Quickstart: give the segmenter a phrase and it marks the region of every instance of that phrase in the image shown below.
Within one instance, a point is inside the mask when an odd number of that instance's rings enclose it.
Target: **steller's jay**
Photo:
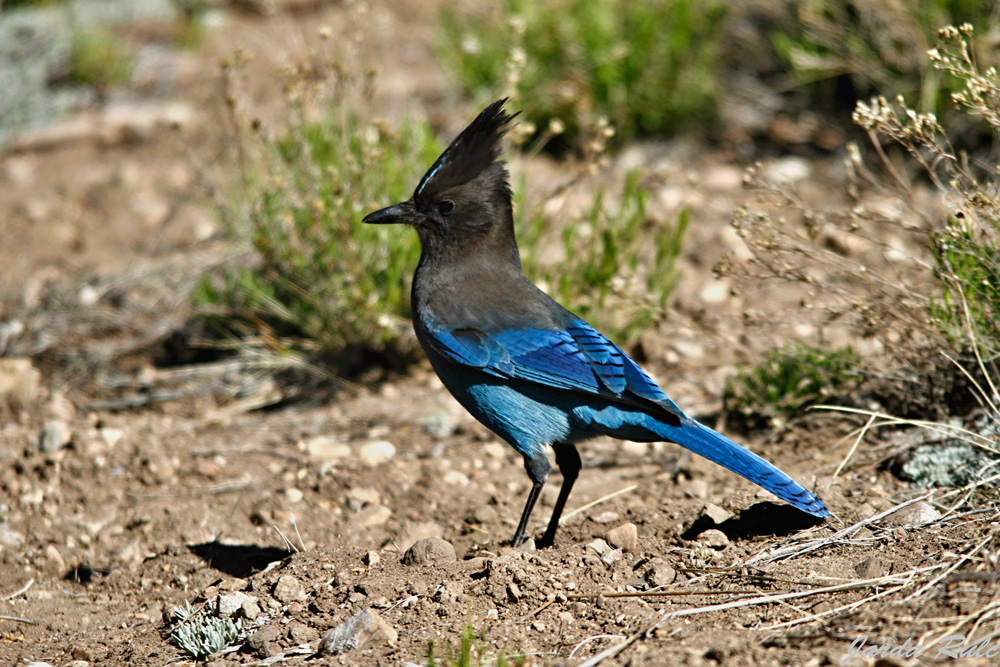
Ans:
[[[717,463],[759,485],[800,510],[817,517],[830,516],[822,501],[772,464],[688,416],[626,355],[602,334],[554,301],[524,276],[515,239],[510,188],[500,143],[514,117],[505,112],[506,98],[490,105],[456,138],[421,179],[411,199],[366,215],[364,223],[405,224],[416,228],[422,251],[412,285],[412,315],[416,336],[443,384],[474,417],[514,447],[522,455],[532,486],[511,543],[517,547],[524,539],[531,513],[550,470],[545,446],[551,445],[564,480],[548,526],[537,546],[552,545],[563,508],[582,465],[575,443],[599,435],[644,442],[672,441]]]

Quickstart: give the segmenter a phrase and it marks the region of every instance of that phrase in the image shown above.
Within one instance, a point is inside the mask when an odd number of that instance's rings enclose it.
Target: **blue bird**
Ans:
[[[830,514],[821,500],[772,464],[683,413],[633,360],[601,333],[549,297],[523,275],[515,237],[508,175],[501,154],[501,142],[514,117],[505,112],[506,98],[489,105],[450,145],[423,176],[410,199],[365,216],[366,223],[411,225],[420,237],[421,255],[412,284],[412,315],[416,336],[443,384],[472,415],[521,453],[532,487],[511,543],[517,547],[525,538],[530,516],[551,469],[545,447],[551,446],[564,480],[546,531],[537,544],[541,547],[552,545],[564,506],[582,465],[576,442],[600,435],[643,442],[672,441],[756,483],[802,511],[821,518]]]

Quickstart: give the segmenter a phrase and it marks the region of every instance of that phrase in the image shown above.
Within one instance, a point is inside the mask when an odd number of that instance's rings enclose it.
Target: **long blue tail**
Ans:
[[[802,511],[821,518],[830,516],[830,512],[819,498],[772,464],[722,435],[690,418],[684,418],[679,427],[656,421],[653,430],[665,439],[680,445],[757,484]]]

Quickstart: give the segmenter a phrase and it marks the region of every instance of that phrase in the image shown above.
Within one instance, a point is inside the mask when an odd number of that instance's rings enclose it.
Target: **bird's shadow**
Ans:
[[[239,578],[246,578],[264,569],[272,562],[282,560],[292,555],[291,551],[286,550],[275,547],[263,547],[255,545],[232,545],[222,544],[216,541],[187,546],[189,550],[202,559],[211,567],[231,576]]]
[[[788,505],[765,501],[754,505],[718,525],[709,516],[703,516],[696,520],[681,536],[684,540],[695,540],[703,531],[714,528],[719,529],[731,540],[739,540],[757,537],[783,537],[817,525],[825,520],[801,511]]]

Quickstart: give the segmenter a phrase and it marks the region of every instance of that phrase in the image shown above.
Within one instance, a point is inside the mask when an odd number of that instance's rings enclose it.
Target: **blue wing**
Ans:
[[[547,330],[530,328],[508,329],[492,332],[471,328],[429,331],[431,342],[437,350],[452,360],[502,378],[514,378],[556,388],[607,396],[628,402],[649,401],[680,417],[684,414],[649,377],[620,349],[586,322],[574,320],[564,330]]]

